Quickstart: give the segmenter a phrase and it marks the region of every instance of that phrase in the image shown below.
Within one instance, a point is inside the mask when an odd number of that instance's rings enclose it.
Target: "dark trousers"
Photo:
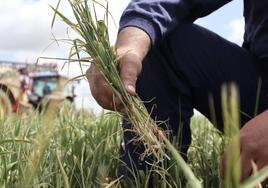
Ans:
[[[268,105],[268,86],[267,79],[261,64],[256,57],[247,50],[222,38],[214,33],[208,30],[194,24],[182,24],[162,42],[153,48],[143,62],[143,69],[137,83],[137,91],[142,100],[144,101],[149,112],[152,112],[152,117],[160,121],[164,121],[168,123],[171,131],[175,134],[182,125],[182,147],[178,149],[185,154],[191,142],[190,119],[193,114],[194,108],[211,120],[211,111],[209,103],[209,96],[212,96],[214,103],[214,108],[216,115],[216,125],[221,131],[223,127],[221,107],[221,91],[222,85],[234,82],[238,87],[240,95],[241,121],[242,125],[248,121],[253,117],[256,104],[257,94],[257,89],[259,84],[259,80],[262,79],[260,98],[258,106],[258,113],[264,111]],[[139,160],[139,154],[143,152],[143,147],[135,145],[130,141],[134,135],[129,131],[125,131],[124,136],[124,145],[121,149],[120,158],[129,168],[135,164],[137,169],[145,169],[145,162]],[[130,129],[130,125],[125,120],[122,126],[126,129]]]

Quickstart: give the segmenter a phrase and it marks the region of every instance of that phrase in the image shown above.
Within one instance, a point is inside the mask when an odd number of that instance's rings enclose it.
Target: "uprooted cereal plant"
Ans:
[[[183,172],[189,183],[193,187],[200,187],[201,185],[183,159],[167,138],[164,132],[158,127],[156,122],[151,117],[143,103],[138,96],[131,96],[126,90],[121,80],[118,67],[119,63],[118,59],[121,58],[116,55],[115,51],[111,46],[107,27],[109,18],[109,12],[107,8],[105,12],[106,19],[102,20],[98,20],[96,13],[96,4],[101,5],[98,2],[90,0],[68,0],[69,4],[71,7],[76,20],[74,23],[59,10],[60,0],[56,8],[51,7],[55,12],[55,16],[59,16],[66,24],[78,34],[80,38],[72,39],[74,52],[69,56],[72,61],[93,63],[98,70],[111,87],[116,96],[122,103],[125,110],[124,114],[131,123],[134,131],[137,137],[135,138],[137,142],[141,141],[144,145],[145,149],[144,155],[153,155],[156,159],[156,165],[161,162],[164,158],[170,158],[166,154],[165,150],[168,149],[175,159],[178,164],[183,170]],[[81,58],[80,53],[86,54],[88,57]],[[77,60],[73,59],[77,56]]]
[[[80,36],[69,40],[73,45],[72,52],[68,60],[80,63],[90,63],[95,65],[95,66],[113,90],[115,96],[121,101],[125,108],[125,112],[124,116],[133,124],[133,130],[137,135],[136,139],[144,144],[145,148],[144,155],[153,154],[157,162],[155,165],[158,173],[167,183],[168,169],[163,168],[162,164],[167,160],[173,159],[175,163],[173,165],[182,172],[187,182],[187,186],[192,187],[201,187],[201,181],[194,175],[192,171],[182,158],[177,150],[171,143],[162,130],[158,127],[156,122],[150,118],[150,116],[143,103],[138,96],[130,96],[127,92],[120,78],[118,63],[119,58],[109,42],[108,25],[109,16],[108,5],[104,6],[100,3],[94,0],[68,0],[70,7],[75,18],[75,22],[68,18],[59,10],[60,0],[55,8],[52,7],[55,13],[52,25],[53,26],[56,17],[60,18],[73,30]],[[227,165],[226,169],[227,175],[225,180],[221,186],[228,187],[246,187],[250,184],[240,184],[239,146],[239,140],[237,136],[239,124],[238,100],[238,96],[235,89],[231,87],[232,95],[228,97],[224,89],[222,99],[225,126],[228,131],[227,137],[232,138],[231,145],[232,154],[228,158],[233,160],[227,160]],[[105,18],[100,21],[96,13],[96,5],[105,8]],[[252,177],[252,181],[256,183],[266,176],[267,170],[263,169],[259,174]],[[167,149],[171,155],[169,157],[166,153]],[[82,53],[85,57],[81,57]]]

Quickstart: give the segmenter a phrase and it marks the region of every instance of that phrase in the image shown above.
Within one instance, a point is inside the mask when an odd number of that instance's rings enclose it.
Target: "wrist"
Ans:
[[[147,33],[140,29],[135,27],[126,27],[119,32],[116,43],[115,47],[118,55],[121,56],[127,53],[131,53],[134,54],[142,61],[147,54],[150,49],[151,45],[151,41],[150,38]]]

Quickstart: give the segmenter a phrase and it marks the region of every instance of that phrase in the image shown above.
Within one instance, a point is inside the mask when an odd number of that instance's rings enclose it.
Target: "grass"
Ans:
[[[58,188],[65,187],[92,188],[99,187],[147,187],[149,183],[149,175],[151,175],[153,187],[159,188],[178,187],[226,187],[245,188],[254,187],[268,176],[268,169],[264,168],[244,182],[240,182],[239,144],[238,133],[240,124],[238,111],[239,107],[238,95],[234,86],[222,91],[222,101],[225,130],[224,135],[213,128],[209,122],[202,117],[195,117],[192,121],[193,142],[188,155],[189,159],[189,165],[184,161],[177,150],[180,138],[174,138],[172,143],[167,139],[161,130],[157,128],[157,123],[153,121],[138,97],[129,96],[125,90],[118,74],[118,58],[110,45],[105,20],[98,20],[89,5],[93,5],[94,11],[94,2],[89,0],[68,0],[76,19],[75,23],[66,18],[59,10],[59,2],[56,8],[52,7],[55,12],[54,22],[57,15],[82,37],[81,38],[70,40],[73,44],[73,51],[70,56],[71,60],[81,63],[94,63],[112,88],[116,96],[121,99],[126,109],[125,115],[134,126],[134,131],[138,134],[137,140],[143,142],[146,147],[145,154],[152,154],[158,159],[152,170],[147,173],[139,171],[135,173],[131,171],[135,176],[132,182],[126,181],[121,177],[116,177],[116,169],[118,165],[119,149],[122,135],[121,122],[122,115],[115,113],[103,114],[99,117],[83,111],[76,112],[69,106],[62,105],[60,101],[53,101],[48,105],[48,109],[40,114],[36,112],[22,118],[15,115],[11,117],[1,117],[0,122],[0,158],[0,187],[26,187],[54,187]],[[223,182],[219,175],[219,163],[223,150],[228,143],[231,152],[227,156],[226,177]],[[86,58],[80,57],[80,52],[87,54]],[[106,10],[106,17],[110,14]],[[76,55],[78,59],[73,59]]]
[[[43,119],[48,117],[46,115],[35,113],[22,119],[16,116],[2,120],[0,124],[1,135],[0,144],[0,155],[1,159],[0,163],[0,187],[82,187],[86,188],[91,187],[100,187],[116,179],[115,171],[118,161],[118,151],[121,138],[120,123],[120,117],[116,114],[106,114],[97,119],[91,114],[84,112],[77,112],[69,111],[68,114],[62,112],[50,122],[45,122],[52,125],[48,128]]]
[[[192,119],[191,123],[192,137],[192,144],[188,152],[188,157],[190,165],[193,170],[195,175],[200,179],[202,179],[203,187],[219,187],[221,183],[219,176],[219,162],[221,158],[221,155],[224,149],[224,145],[223,141],[225,136],[219,131],[215,128],[213,126],[207,119],[202,116],[197,116]]]
[[[103,114],[97,117],[93,114],[83,111],[78,112],[69,107],[62,107],[51,117],[49,113],[34,113],[28,116],[22,118],[15,115],[0,120],[0,130],[2,134],[0,136],[0,187],[14,188],[31,187],[53,187],[57,188],[64,187],[92,188],[99,187],[116,187],[121,188],[128,187],[147,187],[149,182],[149,174],[145,174],[141,171],[136,174],[136,179],[131,183],[125,181],[121,178],[116,176],[116,170],[118,163],[119,148],[121,141],[122,132],[121,125],[121,116],[116,113],[111,113]],[[191,168],[195,175],[202,183],[202,187],[229,187],[237,181],[223,182],[218,174],[219,162],[223,150],[226,137],[218,131],[203,116],[197,116],[192,118],[192,125],[191,123],[193,142],[188,154],[189,162],[187,168]],[[154,187],[158,188],[185,187],[185,179],[180,167],[176,161],[174,155],[170,155],[171,160],[166,160],[156,166],[153,172],[152,177]],[[267,177],[267,167],[241,184],[231,187],[252,188]],[[231,169],[230,178],[235,181],[237,176],[233,175],[236,170]],[[173,146],[178,145],[179,138],[173,138]],[[48,123],[48,118],[54,119]],[[188,183],[186,187],[192,186]]]
[[[49,132],[47,125],[44,124],[47,114],[34,113],[27,117],[22,118],[16,115],[1,120],[0,125],[1,136],[0,139],[0,155],[1,159],[0,164],[0,187],[81,187],[85,188],[92,187],[105,187],[109,185],[112,187],[127,187],[129,183],[121,181],[116,175],[116,170],[118,162],[118,153],[122,135],[121,124],[121,116],[116,113],[112,113],[104,114],[98,117],[93,114],[81,111],[79,112],[62,108],[57,116],[50,123]],[[189,156],[199,153],[203,160],[201,161],[190,160],[191,166],[195,172],[200,171],[206,172],[211,160],[207,153],[211,148],[208,147],[202,152],[196,149],[199,142],[205,145],[210,145],[211,141],[205,140],[201,141],[196,139],[210,134],[210,131],[202,132],[198,131],[200,121],[204,121],[203,118],[198,117],[193,119],[192,129],[197,133],[193,135],[195,139]],[[167,161],[157,168],[161,175],[166,174],[160,179],[158,175],[154,179],[155,187],[181,187],[184,180],[180,174],[180,170],[176,165],[174,159]],[[132,187],[144,187],[148,182],[148,176],[141,171]],[[196,135],[200,132],[204,136]],[[217,171],[217,165],[213,170]],[[209,176],[205,178],[212,180]],[[44,139],[46,136],[50,140]],[[201,175],[199,178],[204,179]]]

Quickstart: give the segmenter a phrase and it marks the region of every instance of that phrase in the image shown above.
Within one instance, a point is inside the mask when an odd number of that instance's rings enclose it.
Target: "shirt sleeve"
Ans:
[[[232,0],[132,0],[128,6],[125,10],[121,18],[120,23],[120,30],[128,26],[132,26],[137,27],[145,31],[150,37],[152,41],[152,45],[162,40],[168,34],[174,30],[174,28],[178,27],[180,23],[188,21],[189,22],[194,22],[198,18],[203,17],[211,13],[222,6],[231,1]]]

